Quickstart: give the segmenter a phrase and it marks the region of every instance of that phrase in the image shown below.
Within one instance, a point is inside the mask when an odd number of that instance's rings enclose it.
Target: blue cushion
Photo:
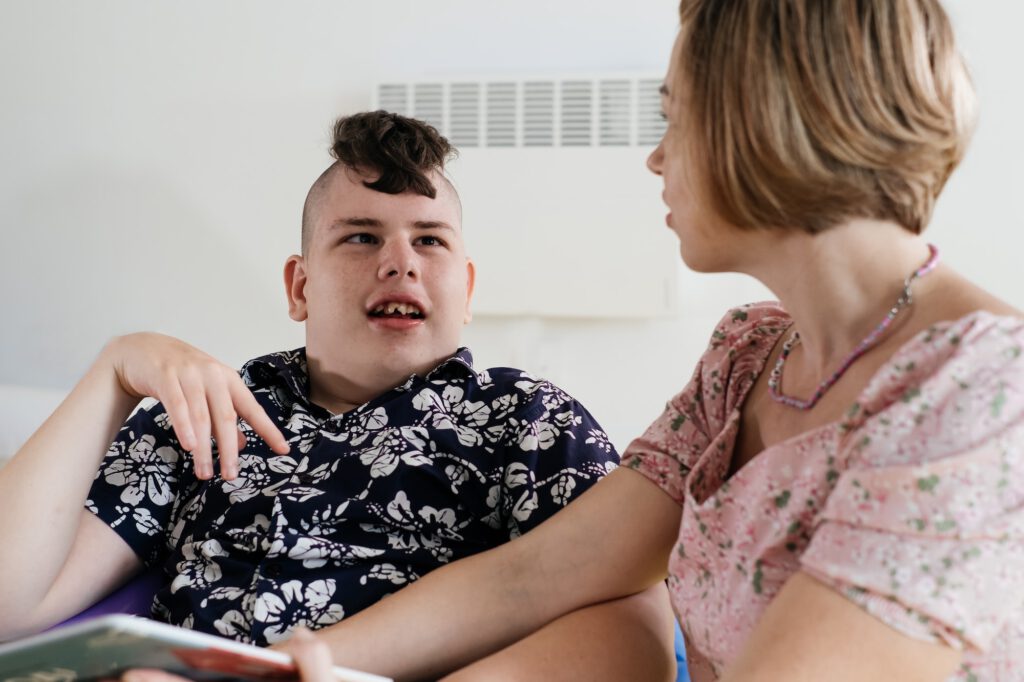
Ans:
[[[689,677],[687,668],[685,644],[682,631],[678,621],[675,624],[675,652],[677,664],[677,682],[689,682]]]

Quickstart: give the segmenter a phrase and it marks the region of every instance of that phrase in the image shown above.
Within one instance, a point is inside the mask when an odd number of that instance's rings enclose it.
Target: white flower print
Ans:
[[[132,512],[136,527],[140,532],[150,536],[159,534],[163,530],[159,522],[155,519],[147,508],[137,508]]]
[[[609,440],[607,435],[603,431],[596,429],[591,429],[587,430],[588,436],[585,440],[585,444],[589,445],[593,445],[597,448],[607,453],[612,451],[613,447]]]
[[[336,590],[336,581],[331,579],[313,581],[305,586],[298,580],[289,581],[279,586],[276,592],[264,592],[257,597],[254,605],[253,616],[254,621],[269,625],[263,633],[267,642],[271,644],[285,640],[294,627],[303,625],[312,629],[318,629],[339,622],[344,616],[342,605],[330,602]]]
[[[324,430],[324,437],[331,440],[340,441],[348,440],[349,444],[355,447],[365,442],[370,436],[388,426],[388,415],[384,408],[378,408],[370,412],[359,414],[356,419],[348,424],[346,428],[336,431],[329,429]]]
[[[569,501],[576,486],[575,476],[578,472],[574,469],[570,468],[563,471],[557,478],[555,483],[550,489],[553,501],[560,506],[565,506]]]
[[[370,580],[379,580],[388,582],[395,585],[403,585],[418,579],[418,575],[414,573],[402,571],[392,564],[387,563],[373,566],[365,575],[360,578],[360,584],[367,585]]]
[[[267,458],[259,455],[249,454],[242,454],[239,458],[239,467],[238,476],[233,480],[223,482],[222,488],[228,495],[231,503],[238,504],[259,495],[272,480],[266,471],[270,461],[277,458]]]
[[[177,574],[171,585],[171,592],[174,593],[184,587],[199,588],[206,588],[222,579],[222,571],[215,559],[230,556],[217,540],[195,541],[184,541],[180,547],[182,559],[176,566]]]
[[[360,461],[370,468],[370,477],[377,478],[387,476],[394,472],[400,461],[410,466],[419,466],[431,463],[431,459],[422,453],[427,443],[425,430],[420,427],[402,427],[398,429],[387,429],[376,436],[371,447],[360,454]]]
[[[541,421],[526,423],[520,435],[518,443],[519,447],[524,451],[546,450],[552,447],[556,443],[558,436],[563,432],[558,427],[547,422]]]
[[[174,467],[178,460],[178,452],[173,448],[165,446],[154,449],[155,441],[154,436],[147,434],[132,443],[123,456],[112,461],[103,471],[106,482],[123,488],[120,497],[122,501],[136,506],[146,499],[159,506],[164,506],[173,500],[170,484],[176,481],[174,474]]]
[[[241,640],[248,637],[251,629],[250,623],[246,619],[244,615],[238,610],[229,610],[223,614],[221,618],[214,620],[214,627],[219,634],[232,639]]]
[[[513,462],[507,469],[505,473],[505,486],[511,489],[525,485],[528,481],[531,482],[534,480],[533,472],[524,464],[520,462]]]
[[[289,550],[287,554],[289,558],[302,561],[302,567],[312,569],[319,568],[330,562],[336,566],[357,565],[361,560],[381,555],[385,550],[356,545],[339,543],[316,537],[300,537]]]
[[[512,511],[512,515],[515,520],[519,522],[526,521],[538,508],[538,497],[535,491],[528,489],[521,494],[514,505]]]

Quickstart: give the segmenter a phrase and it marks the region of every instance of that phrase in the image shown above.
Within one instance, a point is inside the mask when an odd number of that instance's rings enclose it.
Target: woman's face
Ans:
[[[713,272],[734,270],[735,255],[739,252],[737,240],[746,232],[727,223],[712,208],[702,185],[702,165],[698,159],[699,145],[694,144],[695,136],[686,101],[688,94],[680,83],[679,68],[681,49],[681,37],[677,37],[662,91],[662,111],[668,123],[663,139],[647,159],[648,168],[663,179],[664,188],[662,199],[671,211],[666,217],[667,226],[674,231],[679,239],[681,256],[688,267],[696,271]]]

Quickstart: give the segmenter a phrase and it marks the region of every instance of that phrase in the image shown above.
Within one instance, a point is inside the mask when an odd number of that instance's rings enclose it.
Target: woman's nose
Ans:
[[[648,169],[653,173],[660,176],[662,173],[662,166],[664,158],[664,141],[663,138],[647,158],[646,163]]]

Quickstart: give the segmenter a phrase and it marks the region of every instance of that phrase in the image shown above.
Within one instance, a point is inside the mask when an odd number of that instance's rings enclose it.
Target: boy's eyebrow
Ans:
[[[336,220],[331,224],[330,228],[349,227],[364,227],[379,228],[383,226],[382,222],[374,218],[366,217],[350,217]]]
[[[453,227],[447,223],[442,221],[424,220],[422,221],[414,221],[413,226],[420,229],[445,229],[454,231]]]
[[[660,86],[658,91],[660,95],[665,96],[670,96],[669,87],[664,83]]]
[[[333,229],[344,227],[379,228],[383,228],[383,222],[375,218],[356,216],[336,220],[329,226]],[[420,229],[445,229],[454,231],[454,228],[446,222],[437,220],[421,220],[413,222],[413,227]]]

